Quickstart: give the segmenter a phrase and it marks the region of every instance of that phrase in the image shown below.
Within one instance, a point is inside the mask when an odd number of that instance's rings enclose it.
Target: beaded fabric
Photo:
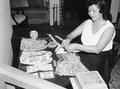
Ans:
[[[65,76],[76,76],[74,75],[78,72],[85,72],[89,71],[80,61],[80,57],[75,54],[77,53],[67,53],[63,54],[59,54],[59,61],[57,63],[56,69],[55,73],[62,76],[62,75]]]

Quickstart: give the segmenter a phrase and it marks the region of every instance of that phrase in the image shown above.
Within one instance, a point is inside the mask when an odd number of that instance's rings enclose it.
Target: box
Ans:
[[[78,84],[80,89],[108,89],[106,84],[100,75],[97,71],[91,71],[89,72],[82,72],[76,73],[76,77],[75,78],[77,82],[77,84]]]
[[[54,74],[53,71],[48,71],[44,72],[40,72],[40,78],[47,79],[49,79],[54,78]]]
[[[28,73],[34,76],[35,77],[39,78],[48,79],[54,78],[54,74],[53,71],[54,73],[53,69],[52,64],[45,64],[47,65],[43,65],[39,66],[40,65],[36,66],[27,66],[27,73]]]
[[[43,65],[39,65],[27,66],[27,70],[26,68],[27,73],[29,73],[41,71],[51,71],[49,70],[53,71],[53,69],[52,64],[45,64]]]

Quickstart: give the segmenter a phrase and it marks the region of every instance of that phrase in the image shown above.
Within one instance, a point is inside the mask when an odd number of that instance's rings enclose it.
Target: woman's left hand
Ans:
[[[69,52],[75,52],[77,49],[77,45],[79,44],[73,43],[70,44],[66,46],[65,45],[65,49]]]

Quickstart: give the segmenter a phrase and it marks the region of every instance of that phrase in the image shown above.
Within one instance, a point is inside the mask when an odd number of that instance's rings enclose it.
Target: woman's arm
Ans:
[[[81,25],[79,25],[76,29],[66,36],[66,39],[63,40],[62,45],[63,47],[68,45],[73,39],[81,34],[84,28],[84,26],[86,22],[85,20]]]
[[[76,29],[66,36],[66,38],[72,40],[81,34],[84,28],[84,26],[86,22],[85,20],[83,23],[79,25]]]
[[[108,28],[107,28],[100,38],[98,42],[95,46],[88,46],[74,43],[69,45],[69,46],[65,48],[69,51],[71,51],[77,50],[84,51],[90,53],[96,53],[97,54],[103,50],[111,40],[114,34],[115,29],[112,27]]]

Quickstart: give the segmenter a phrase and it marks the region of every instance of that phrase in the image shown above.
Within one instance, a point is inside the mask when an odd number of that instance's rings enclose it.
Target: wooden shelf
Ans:
[[[49,23],[49,9],[47,8],[33,7],[17,7],[15,8],[11,8],[11,10],[12,14],[17,15],[21,15],[21,14],[26,16],[27,20],[27,23],[30,24],[38,24],[45,23]]]

